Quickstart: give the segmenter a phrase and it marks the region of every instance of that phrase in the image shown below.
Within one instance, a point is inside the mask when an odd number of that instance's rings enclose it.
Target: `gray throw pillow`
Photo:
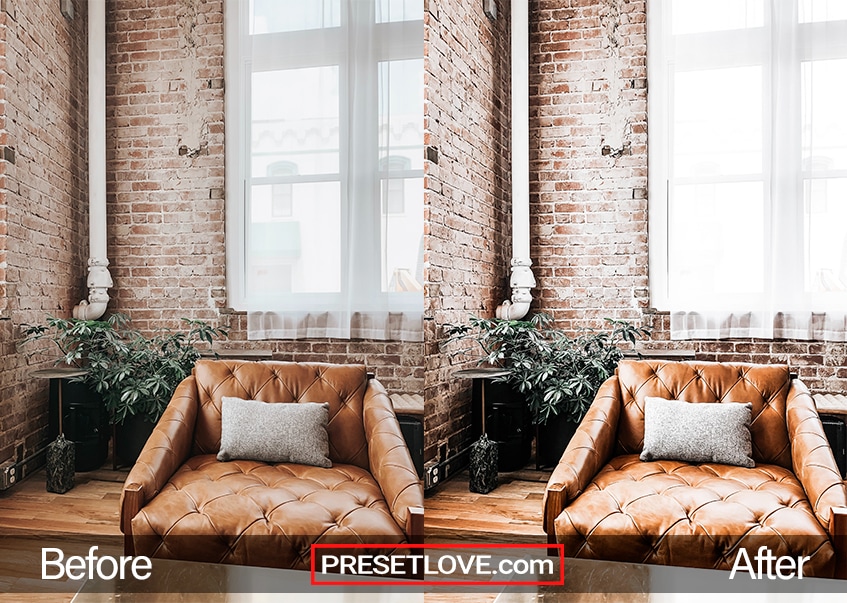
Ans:
[[[750,430],[752,403],[691,403],[648,396],[645,401],[645,417],[644,444],[640,457],[642,461],[666,459],[698,463],[711,462],[754,468]]]
[[[270,403],[233,397],[222,397],[222,421],[221,444],[217,459],[221,461],[244,459],[278,463],[286,462],[330,468],[328,436],[326,429],[329,413],[329,403]]]

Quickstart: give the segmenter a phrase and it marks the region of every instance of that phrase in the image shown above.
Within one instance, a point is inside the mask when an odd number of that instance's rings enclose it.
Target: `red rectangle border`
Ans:
[[[564,544],[475,544],[471,543],[449,544],[428,543],[424,544],[401,544],[311,544],[310,561],[311,584],[315,586],[464,586],[472,587],[485,586],[559,586],[564,585]],[[316,549],[379,549],[383,550],[387,548],[422,549],[436,549],[440,550],[459,549],[535,549],[556,550],[556,556],[559,560],[560,580],[538,581],[477,581],[469,580],[465,581],[449,580],[428,581],[424,579],[417,580],[388,578],[383,580],[336,580],[316,581],[315,555]]]

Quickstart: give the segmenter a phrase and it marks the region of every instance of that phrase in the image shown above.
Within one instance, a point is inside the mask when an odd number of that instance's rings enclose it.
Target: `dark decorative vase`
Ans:
[[[569,420],[562,415],[554,415],[549,418],[546,424],[537,426],[536,454],[538,467],[555,467],[561,458],[564,451],[577,430],[579,423]]]
[[[61,433],[47,448],[46,459],[46,491],[62,494],[74,488],[75,475],[74,471],[75,459],[75,448],[73,442],[66,439]]]
[[[498,445],[487,437],[484,433],[471,447],[469,465],[469,491],[478,493],[487,494],[498,486]]]
[[[123,423],[116,425],[115,444],[115,453],[117,458],[122,466],[130,466],[134,464],[152,432],[156,424],[151,422],[141,415],[127,415]]]

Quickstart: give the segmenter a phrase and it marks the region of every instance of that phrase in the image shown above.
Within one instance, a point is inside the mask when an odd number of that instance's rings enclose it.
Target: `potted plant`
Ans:
[[[196,346],[202,342],[210,345],[215,338],[225,336],[227,331],[198,320],[183,319],[187,327],[186,331],[161,331],[148,338],[130,326],[129,320],[121,314],[113,314],[105,320],[88,320],[48,317],[46,325],[24,325],[23,330],[26,342],[44,339],[52,341],[64,355],[56,362],[82,369],[86,373],[76,379],[84,382],[101,395],[112,422],[116,427],[115,455],[125,463],[134,462],[150,433],[166,407],[177,385],[189,375],[200,353]]]
[[[445,325],[448,341],[471,339],[485,352],[479,363],[502,368],[506,373],[497,379],[508,383],[525,396],[533,421],[538,427],[536,450],[539,465],[551,465],[557,462],[603,382],[612,375],[623,354],[621,344],[634,344],[637,338],[649,334],[649,329],[620,320],[606,319],[609,329],[601,331],[584,329],[572,337],[553,327],[552,318],[539,312],[527,320],[492,319],[472,317],[467,325]]]

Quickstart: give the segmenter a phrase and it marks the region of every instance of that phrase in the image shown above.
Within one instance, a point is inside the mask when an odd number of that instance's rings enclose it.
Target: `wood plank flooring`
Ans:
[[[531,543],[546,543],[546,536],[542,528],[542,502],[544,490],[551,472],[526,470],[499,474],[499,487],[486,495],[469,492],[467,472],[460,474],[437,488],[425,501],[425,533],[428,542]]]
[[[128,472],[103,470],[75,474],[75,488],[64,494],[46,492],[45,472],[41,470],[8,490],[0,492],[0,601],[69,602],[74,595],[62,581],[48,582],[41,580],[41,547],[59,547],[66,555],[85,554],[91,546],[99,546],[99,552],[117,555],[122,554],[121,535],[119,528],[119,502],[121,487]]]
[[[542,528],[542,501],[545,487],[551,473],[526,469],[521,471],[499,474],[499,487],[485,495],[470,492],[468,486],[468,473],[464,472],[449,480],[427,495],[425,502],[425,534],[427,542],[460,543],[546,543],[546,536]],[[425,603],[493,603],[499,592],[480,593],[452,592],[448,593],[426,593]]]

